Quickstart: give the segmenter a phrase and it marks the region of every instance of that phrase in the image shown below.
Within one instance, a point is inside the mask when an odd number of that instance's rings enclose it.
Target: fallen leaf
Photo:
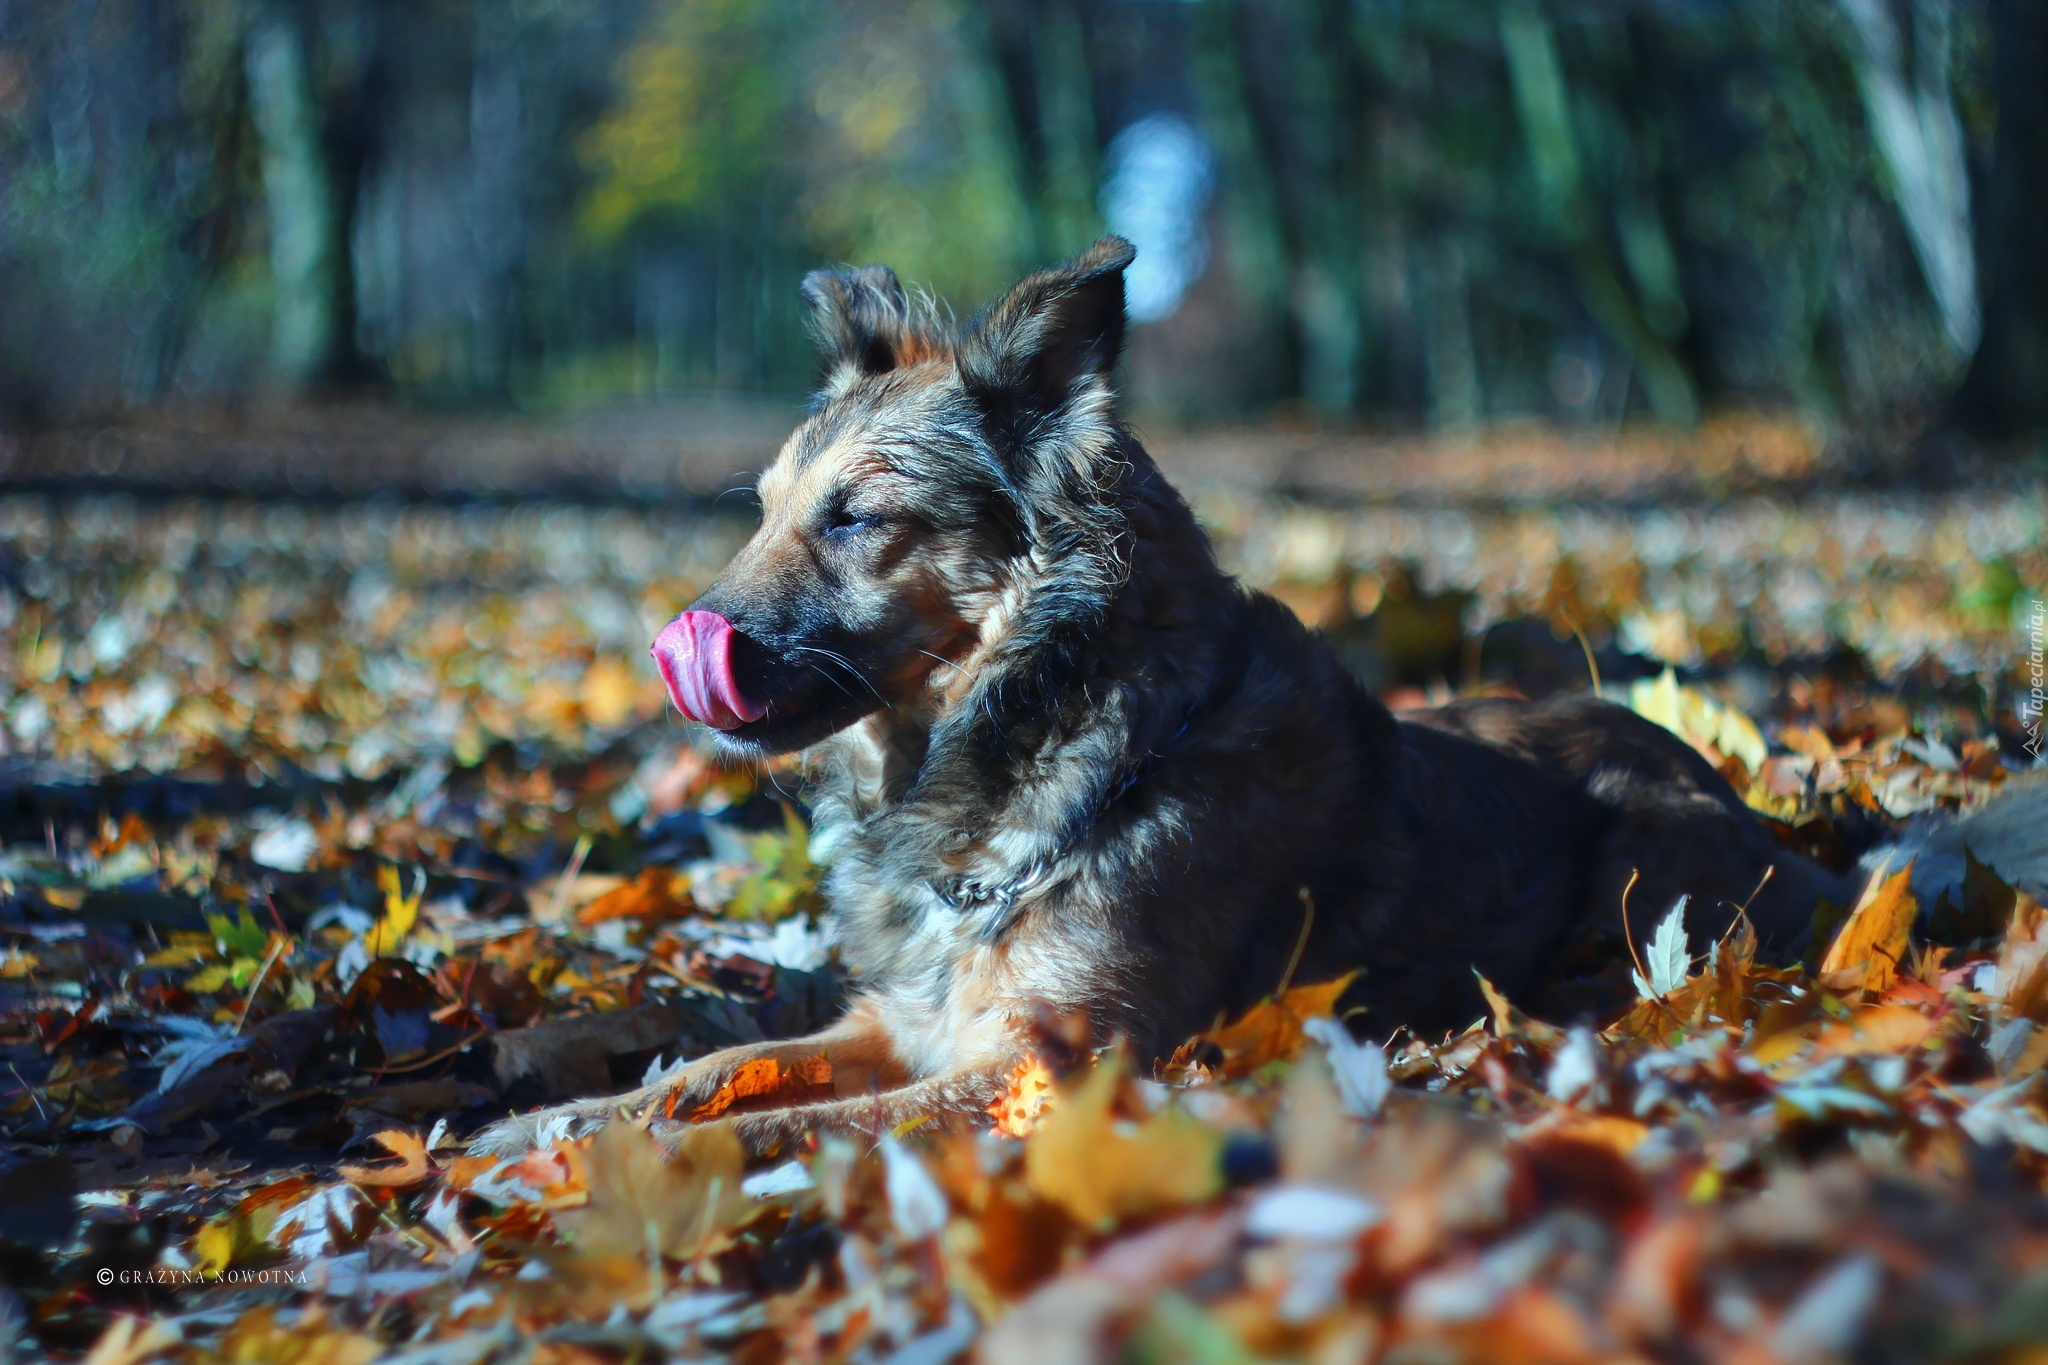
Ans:
[[[695,1107],[685,1116],[689,1122],[700,1123],[723,1114],[735,1106],[770,1100],[782,1105],[810,1102],[832,1097],[832,1069],[829,1060],[822,1055],[784,1064],[773,1058],[758,1058],[743,1064],[712,1098]],[[671,1115],[676,1096],[673,1091],[668,1101]]]
[[[670,868],[651,865],[643,870],[638,878],[601,894],[577,911],[575,917],[578,923],[587,926],[618,919],[633,919],[645,922],[681,917],[694,909],[688,890],[687,879]]]
[[[423,1182],[433,1171],[424,1142],[415,1133],[394,1129],[377,1133],[372,1140],[400,1159],[396,1164],[372,1167],[345,1165],[338,1168],[340,1174],[351,1183],[359,1186],[393,1188],[406,1188]]]
[[[628,1122],[613,1122],[600,1131],[582,1156],[589,1201],[580,1209],[561,1211],[555,1220],[583,1257],[641,1260],[651,1252],[677,1260],[690,1260],[724,1246],[731,1229],[750,1211],[741,1188],[745,1151],[728,1123],[707,1124],[684,1131],[672,1158],[642,1129]]]
[[[1918,1046],[1932,1034],[1935,1028],[1934,1021],[1916,1009],[1900,1005],[1875,1005],[1860,1009],[1847,1021],[1833,1025],[1823,1031],[1818,1041],[1823,1051],[1833,1055],[1887,1055],[1904,1053]]]
[[[995,1131],[1014,1138],[1027,1138],[1035,1131],[1054,1093],[1054,1078],[1050,1070],[1035,1053],[1021,1060],[1013,1070],[1005,1094],[989,1106],[988,1111],[994,1121]]]
[[[392,955],[415,925],[425,886],[424,872],[416,875],[412,892],[408,895],[402,888],[397,868],[388,864],[377,868],[377,882],[384,895],[385,905],[383,917],[365,936],[365,950],[371,958]]]
[[[1221,1190],[1222,1135],[1173,1106],[1132,1125],[1117,1122],[1112,1111],[1124,1078],[1124,1063],[1114,1055],[1090,1069],[1044,1120],[1025,1146],[1026,1182],[1035,1194],[1058,1205],[1081,1224],[1095,1226],[1153,1214],[1206,1200]]]
[[[1882,991],[1894,981],[1898,963],[1904,956],[1919,909],[1911,890],[1911,863],[1871,884],[1856,904],[1820,964],[1819,975],[1860,970],[1860,984],[1866,991]]]
[[[1633,973],[1633,979],[1640,996],[1647,1000],[1662,999],[1683,988],[1688,980],[1691,962],[1684,920],[1689,897],[1681,895],[1658,926],[1645,954],[1644,965],[1648,973],[1647,979],[1642,972]]]
[[[1292,988],[1273,998],[1259,1002],[1230,1024],[1203,1037],[1224,1054],[1220,1072],[1228,1079],[1246,1076],[1269,1062],[1290,1059],[1300,1054],[1307,1038],[1302,1025],[1309,1019],[1327,1017],[1358,974],[1355,970],[1331,981]]]

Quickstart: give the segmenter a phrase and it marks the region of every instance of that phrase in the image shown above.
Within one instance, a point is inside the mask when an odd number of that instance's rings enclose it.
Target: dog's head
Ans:
[[[1135,254],[1127,241],[1107,236],[1073,263],[1031,276],[957,332],[910,303],[893,273],[884,267],[813,273],[803,283],[827,372],[812,412],[759,480],[762,525],[704,596],[661,632],[652,650],[672,699],[684,713],[719,730],[729,751],[757,756],[807,747],[877,711],[959,693],[993,649],[1019,639],[1027,601],[1064,590],[1078,598],[1098,589],[1116,555],[1112,491],[1120,469],[1110,381],[1124,331],[1123,270]],[[1065,604],[1069,621],[1089,608],[1079,600]]]

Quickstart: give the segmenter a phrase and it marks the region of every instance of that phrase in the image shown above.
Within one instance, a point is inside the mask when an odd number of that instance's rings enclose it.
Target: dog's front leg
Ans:
[[[868,1095],[733,1115],[730,1120],[749,1155],[763,1156],[791,1146],[811,1134],[855,1136],[877,1139],[923,1120],[983,1116],[1008,1090],[1011,1066],[992,1064],[955,1071]],[[658,1139],[673,1140],[689,1126],[679,1121],[657,1121],[651,1128]]]
[[[768,1058],[786,1066],[822,1056],[832,1069],[835,1087],[843,1095],[879,1086],[901,1085],[906,1076],[876,1012],[868,1002],[857,999],[844,1016],[825,1030],[803,1037],[744,1045],[715,1052],[697,1060],[672,1066],[645,1086],[623,1094],[577,1100],[501,1120],[487,1127],[472,1140],[470,1151],[482,1155],[513,1155],[556,1141],[588,1135],[616,1117],[643,1118],[656,1109],[665,1114],[685,1114],[712,1098],[747,1065]]]

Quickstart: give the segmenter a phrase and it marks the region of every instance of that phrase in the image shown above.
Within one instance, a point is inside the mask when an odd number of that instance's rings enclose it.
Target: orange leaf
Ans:
[[[1820,966],[1820,976],[1860,968],[1862,988],[1879,992],[1893,983],[1897,964],[1903,957],[1919,910],[1911,889],[1909,865],[1867,888],[1834,940]]]
[[[1338,1000],[1358,974],[1354,971],[1332,981],[1291,988],[1277,997],[1256,1004],[1237,1020],[1205,1037],[1225,1055],[1221,1073],[1232,1080],[1247,1075],[1269,1062],[1296,1057],[1306,1042],[1302,1024],[1312,1018],[1330,1016]]]
[[[2048,991],[2048,913],[2028,896],[2018,895],[2015,899],[1998,959],[1997,975],[2002,1011],[2007,1018],[2031,1017]]]
[[[316,1184],[309,1175],[297,1174],[269,1183],[250,1192],[234,1207],[234,1214],[239,1217],[246,1217],[260,1208],[293,1202],[314,1188]]]
[[[1822,1033],[1820,1041],[1824,1050],[1841,1055],[1882,1055],[1903,1053],[1919,1045],[1934,1031],[1934,1022],[1922,1012],[1903,1005],[1876,1005],[1859,1010],[1848,1020],[1831,1026]]]
[[[401,1188],[419,1184],[427,1178],[432,1169],[424,1143],[417,1135],[401,1130],[386,1130],[375,1135],[372,1140],[400,1159],[399,1164],[375,1167],[341,1166],[338,1172],[349,1182],[360,1186]]]
[[[762,1100],[793,1104],[832,1097],[832,1072],[829,1060],[821,1055],[783,1065],[773,1058],[758,1058],[743,1064],[712,1098],[694,1108],[686,1117],[689,1122],[697,1123],[722,1115],[737,1104]]]
[[[1010,1137],[1027,1138],[1037,1127],[1043,1112],[1053,1096],[1053,1076],[1046,1064],[1034,1054],[1021,1060],[1013,1072],[1005,1095],[990,1105],[987,1111],[994,1120],[994,1130]]]
[[[671,869],[657,865],[645,868],[637,879],[608,891],[576,912],[577,923],[587,926],[610,920],[629,918],[650,921],[675,918],[688,913],[693,907],[681,878]]]

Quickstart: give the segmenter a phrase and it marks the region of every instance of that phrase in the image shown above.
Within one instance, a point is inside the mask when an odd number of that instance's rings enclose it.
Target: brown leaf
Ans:
[[[1862,989],[1880,992],[1892,983],[1898,963],[1905,955],[1911,930],[1917,918],[1918,906],[1911,890],[1911,863],[1868,887],[1852,911],[1820,964],[1819,973],[1823,976],[1860,969]]]

